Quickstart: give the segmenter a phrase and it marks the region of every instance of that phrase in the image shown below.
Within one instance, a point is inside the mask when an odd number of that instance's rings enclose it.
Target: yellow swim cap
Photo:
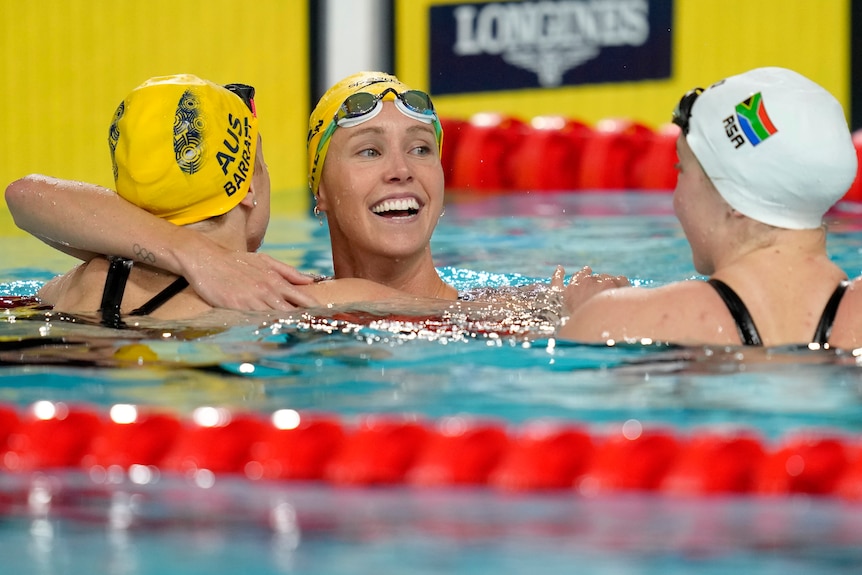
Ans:
[[[228,212],[247,195],[254,168],[258,133],[257,119],[248,105],[237,95],[225,88],[192,75],[175,75],[152,78],[132,91],[117,108],[110,126],[109,141],[117,192],[123,198],[155,215],[179,225],[189,224]]]
[[[308,183],[313,196],[317,195],[324,164],[331,138],[327,138],[321,145],[321,141],[332,123],[336,113],[348,97],[361,92],[368,93],[377,96],[390,89],[400,94],[412,90],[394,76],[383,72],[366,71],[354,74],[343,79],[331,87],[321,98],[309,118],[309,129],[307,139]],[[438,150],[442,153],[442,132],[438,118],[434,115],[435,131],[437,135]],[[383,99],[395,99],[395,94],[387,94]]]

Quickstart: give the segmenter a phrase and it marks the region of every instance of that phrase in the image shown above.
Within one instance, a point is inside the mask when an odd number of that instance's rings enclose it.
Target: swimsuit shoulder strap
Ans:
[[[101,303],[99,310],[102,325],[113,328],[121,328],[125,326],[120,313],[120,309],[126,285],[133,263],[131,259],[114,256],[108,256],[109,265],[105,280]]]
[[[746,306],[736,292],[725,283],[717,279],[711,278],[706,282],[713,287],[724,302],[735,321],[740,338],[744,345],[757,346],[763,346],[762,342],[755,324]]]
[[[102,325],[114,328],[123,328],[127,326],[122,319],[120,310],[127,281],[134,263],[131,259],[114,256],[108,256],[109,265],[99,311]],[[148,315],[157,309],[188,286],[188,282],[184,277],[179,277],[173,282],[143,305],[133,311],[128,315],[135,316]]]
[[[811,342],[823,345],[828,343],[829,338],[838,308],[845,292],[850,282],[844,279],[836,288],[830,298],[825,307]]]
[[[129,315],[136,316],[148,315],[160,307],[165,303],[184,289],[189,285],[188,281],[183,277],[179,277],[168,286],[140,307],[132,311]]]

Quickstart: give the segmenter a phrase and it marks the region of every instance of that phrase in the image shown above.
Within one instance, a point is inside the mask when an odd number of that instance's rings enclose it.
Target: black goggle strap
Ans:
[[[703,88],[697,87],[683,95],[673,111],[672,122],[676,125],[680,127],[684,135],[688,135],[691,114],[694,103],[698,97],[703,92]]]
[[[224,87],[228,90],[238,96],[246,105],[256,118],[256,109],[254,101],[255,92],[255,88],[249,85],[236,83],[224,85]]]

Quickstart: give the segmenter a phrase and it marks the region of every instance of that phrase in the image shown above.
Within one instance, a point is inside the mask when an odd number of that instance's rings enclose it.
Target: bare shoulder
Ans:
[[[692,280],[678,282],[655,288],[628,287],[610,290],[597,294],[576,310],[559,331],[560,337],[582,341],[601,342],[610,340],[621,341],[639,341],[645,339],[682,342],[697,341],[709,341],[724,342],[726,338],[722,335],[727,327],[729,315],[712,287],[701,281]]]
[[[50,305],[55,306],[58,300],[67,289],[70,281],[70,276],[74,273],[72,271],[56,276],[41,286],[36,295],[44,303]]]
[[[321,281],[315,283],[296,287],[313,297],[322,305],[332,305],[368,301],[375,301],[414,297],[404,292],[369,280],[358,278],[342,278]]]
[[[82,296],[87,290],[81,285],[87,278],[88,263],[84,262],[61,275],[56,276],[44,284],[37,293],[38,297],[45,303],[67,312],[77,308],[83,298]]]

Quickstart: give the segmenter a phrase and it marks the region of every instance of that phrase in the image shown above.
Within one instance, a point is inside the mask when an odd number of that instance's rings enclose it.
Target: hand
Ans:
[[[211,305],[224,308],[256,311],[279,310],[290,310],[299,307],[312,307],[319,304],[315,299],[296,286],[307,285],[314,281],[312,277],[298,271],[294,268],[265,254],[248,252],[236,252],[222,249],[209,251],[204,257],[195,258],[190,266],[185,267],[184,275],[198,295]]]
[[[570,315],[574,310],[593,296],[605,290],[630,286],[629,280],[624,276],[612,276],[608,274],[594,274],[589,266],[585,266],[580,270],[571,276],[568,285],[564,285],[565,269],[558,265],[551,279],[551,288],[563,292],[564,310]]]

